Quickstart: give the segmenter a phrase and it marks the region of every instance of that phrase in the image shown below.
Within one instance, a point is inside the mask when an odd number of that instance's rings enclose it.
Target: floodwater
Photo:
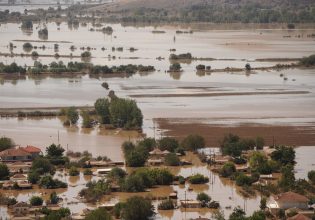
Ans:
[[[38,42],[37,23],[32,34],[21,31],[20,24],[0,24],[1,53],[10,53],[9,45],[11,41],[17,48],[13,48],[13,53],[26,53],[22,47],[24,42],[15,40],[30,40],[34,46],[46,46],[46,50],[36,49],[39,54],[53,55],[57,52],[61,55],[70,55],[79,56],[83,52],[80,47],[92,47],[92,63],[104,65],[136,64],[153,65],[158,70],[153,73],[137,74],[127,77],[100,77],[78,76],[73,78],[61,77],[26,77],[22,79],[14,79],[2,78],[0,82],[0,108],[54,107],[59,106],[92,106],[96,99],[107,96],[108,91],[101,87],[101,83],[106,81],[119,97],[130,97],[136,100],[144,115],[144,123],[143,130],[146,135],[159,138],[164,132],[154,126],[154,118],[178,118],[203,123],[213,123],[228,126],[236,126],[241,123],[284,124],[315,123],[315,73],[313,69],[291,69],[279,71],[256,71],[249,74],[244,72],[234,73],[197,73],[194,67],[198,64],[210,65],[214,68],[243,67],[248,62],[254,67],[274,66],[277,62],[258,62],[254,59],[265,58],[297,58],[310,55],[315,51],[314,39],[305,36],[315,33],[314,29],[289,31],[280,29],[208,30],[193,28],[194,34],[176,34],[177,27],[125,27],[119,24],[110,25],[115,30],[111,36],[97,31],[91,32],[92,25],[71,27],[64,23],[59,26],[55,23],[48,23],[49,35],[47,42]],[[68,128],[62,126],[62,118],[30,118],[26,119],[8,118],[0,118],[0,136],[12,137],[18,145],[35,145],[44,149],[52,143],[59,143],[70,150],[77,151],[87,150],[95,155],[105,155],[114,160],[122,160],[121,143],[126,140],[139,140],[142,136],[133,132],[99,129],[81,129],[80,126]],[[195,191],[188,191],[188,186],[171,186],[152,189],[152,194],[167,195],[174,190],[178,191],[180,200],[186,198],[194,199],[197,193],[203,191],[209,193],[213,200],[219,200],[226,215],[232,211],[224,207],[231,205],[245,207],[249,214],[258,209],[260,197],[244,199],[233,184],[216,176],[204,165],[198,164],[191,167],[171,168],[172,172],[185,176],[198,172],[211,177],[210,183],[202,186],[191,186]],[[172,48],[176,49],[176,54],[190,52],[195,57],[225,59],[237,59],[233,60],[198,61],[182,63],[183,73],[166,73],[170,63],[168,59]],[[305,178],[307,172],[313,166],[311,163],[314,150],[310,147],[297,148],[297,177]],[[157,215],[157,219],[183,219],[201,216],[211,217],[211,212],[202,209],[197,211],[185,210],[164,211]],[[58,193],[72,201],[76,201],[77,192],[83,187],[87,180],[81,175],[78,180],[72,179],[77,186]],[[7,64],[15,61],[20,65],[33,65],[34,60],[30,57],[17,57],[1,56],[0,61]],[[38,61],[47,64],[53,61],[81,61],[80,58],[65,58],[39,57]],[[211,94],[224,93],[254,93],[268,92],[268,94],[251,95],[197,96],[203,93]],[[114,202],[123,199],[133,194],[116,193],[104,201]],[[87,206],[81,203],[68,205],[74,213]],[[22,191],[17,194],[19,200],[27,201],[31,193]],[[153,34],[151,30],[164,30],[165,34]],[[123,51],[112,51],[112,47],[124,47]],[[54,42],[58,42],[60,50],[54,51]],[[167,97],[173,94],[183,94],[183,97]],[[75,51],[70,50],[71,45],[77,47]],[[130,46],[136,48],[134,52],[129,51]],[[287,94],[275,94],[279,92],[291,92]],[[163,97],[153,96],[156,94],[163,95]],[[290,34],[291,38],[283,38]],[[1,213],[7,212],[1,208]],[[152,97],[143,97],[144,94]],[[166,58],[161,60],[156,57]],[[100,50],[103,46],[106,50]]]

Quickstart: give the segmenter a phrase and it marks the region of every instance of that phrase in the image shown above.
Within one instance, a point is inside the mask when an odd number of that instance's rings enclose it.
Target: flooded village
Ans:
[[[0,6],[0,219],[26,220],[31,219],[59,220],[64,219],[106,219],[141,220],[152,219],[215,220],[315,219],[315,3],[311,1],[292,2],[288,0],[266,1],[223,1],[141,0],[87,1],[1,0]]]

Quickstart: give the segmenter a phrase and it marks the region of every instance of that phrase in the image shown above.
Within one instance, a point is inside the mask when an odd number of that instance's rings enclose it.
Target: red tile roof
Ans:
[[[292,192],[285,192],[287,193],[283,193],[276,196],[275,199],[276,201],[285,202],[306,202],[306,204],[309,200],[308,198],[302,195]]]
[[[26,152],[31,153],[40,153],[41,151],[41,149],[33,146],[27,145],[29,146],[27,146],[23,148]]]
[[[8,149],[1,152],[0,153],[0,157],[15,156],[30,156],[30,154],[22,149],[20,148],[14,149],[14,148],[12,149]]]
[[[302,214],[298,214],[294,216],[287,219],[288,220],[310,220],[312,219]]]

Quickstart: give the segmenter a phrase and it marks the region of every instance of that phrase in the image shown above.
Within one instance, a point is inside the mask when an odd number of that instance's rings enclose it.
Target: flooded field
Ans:
[[[11,108],[27,108],[73,106],[92,106],[97,98],[108,96],[108,91],[101,87],[101,83],[106,81],[118,97],[129,97],[135,99],[142,111],[144,118],[143,134],[132,132],[95,128],[91,129],[83,129],[79,127],[63,127],[61,118],[0,118],[0,136],[7,136],[15,140],[16,144],[38,146],[43,150],[52,143],[60,143],[69,150],[78,151],[88,150],[94,155],[103,155],[115,160],[123,160],[120,144],[126,140],[139,140],[145,135],[158,138],[166,134],[181,137],[190,133],[203,125],[227,128],[220,135],[250,124],[258,127],[266,125],[267,129],[256,129],[250,136],[268,135],[267,142],[273,136],[281,135],[279,127],[298,129],[308,127],[307,135],[303,143],[293,140],[289,145],[304,145],[308,147],[297,147],[297,156],[296,177],[305,178],[309,170],[313,169],[314,147],[315,119],[315,69],[295,69],[243,72],[224,72],[204,73],[196,72],[195,67],[199,64],[211,65],[213,69],[231,67],[243,68],[247,62],[253,67],[264,67],[273,66],[279,62],[270,61],[262,62],[255,59],[274,58],[298,58],[310,55],[315,51],[314,39],[305,36],[315,33],[315,29],[284,30],[280,29],[209,30],[194,26],[185,30],[193,30],[192,34],[176,34],[177,27],[164,26],[160,27],[125,27],[119,24],[110,24],[114,30],[113,35],[107,35],[97,31],[89,31],[93,25],[74,27],[64,23],[58,25],[54,23],[48,23],[49,36],[47,41],[39,42],[37,31],[39,25],[35,24],[33,32],[23,32],[18,24],[9,23],[0,25],[0,43],[1,53],[11,53],[9,46],[10,41],[17,47],[12,50],[13,54],[30,53],[23,50],[23,44],[28,41],[34,46],[46,46],[46,50],[36,49],[40,55],[54,55],[54,54],[79,56],[83,52],[80,47],[91,47],[92,58],[90,63],[104,65],[138,64],[155,66],[156,72],[145,74],[138,74],[122,77],[93,77],[86,75],[71,77],[41,76],[35,77],[28,76],[15,79],[0,76],[0,110]],[[244,199],[233,184],[212,173],[206,165],[196,162],[194,166],[171,168],[174,174],[186,177],[197,172],[210,177],[211,182],[201,187],[192,186],[193,191],[188,191],[189,185],[162,187],[156,188],[147,194],[167,195],[174,190],[178,191],[179,199],[195,199],[197,192],[207,192],[213,199],[220,202],[226,216],[238,205],[245,208],[248,214],[259,208],[260,196]],[[72,212],[78,212],[87,206],[76,199],[77,194],[89,180],[82,176],[75,178],[55,174],[71,184],[68,190],[57,191],[64,199],[63,205],[70,208]],[[228,59],[232,60],[197,61],[182,63],[183,73],[168,73],[170,49],[176,49],[176,54],[190,52],[194,57],[203,58]],[[183,219],[201,216],[211,217],[211,212],[205,209],[195,210],[177,210],[171,211],[160,211],[156,219]],[[30,57],[12,56],[1,56],[0,61],[6,64],[14,62],[20,65],[32,66],[35,60]],[[40,190],[30,191],[13,191],[6,194],[16,196],[19,201],[27,201],[31,194],[39,194]],[[81,61],[81,58],[68,58],[40,57],[36,60],[46,64],[56,61]],[[113,203],[133,195],[128,193],[115,193],[102,201]],[[218,147],[217,142],[211,136],[206,144],[210,147]],[[164,34],[153,34],[152,30],[164,30]],[[112,47],[123,47],[123,51],[112,51]],[[0,213],[3,218],[6,214],[6,209],[1,208]],[[54,50],[54,43],[59,44],[58,52]],[[205,126],[202,131],[206,133],[211,130]],[[76,47],[74,51],[69,50],[72,45]],[[132,52],[130,46],[138,49]],[[271,133],[268,127],[275,127]],[[224,209],[231,205],[233,209]],[[300,134],[306,135],[304,129]],[[285,135],[291,134],[284,130]],[[159,202],[154,202],[155,208]]]

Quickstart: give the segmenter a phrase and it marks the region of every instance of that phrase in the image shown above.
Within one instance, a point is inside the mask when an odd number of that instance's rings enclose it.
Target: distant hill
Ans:
[[[250,22],[257,23],[270,23],[274,22],[281,23],[311,23],[315,22],[315,0],[119,0],[114,3],[91,9],[100,12],[106,12],[110,18],[123,21],[144,22],[170,22],[174,21],[185,22],[211,22],[222,23],[241,22],[246,23]]]

